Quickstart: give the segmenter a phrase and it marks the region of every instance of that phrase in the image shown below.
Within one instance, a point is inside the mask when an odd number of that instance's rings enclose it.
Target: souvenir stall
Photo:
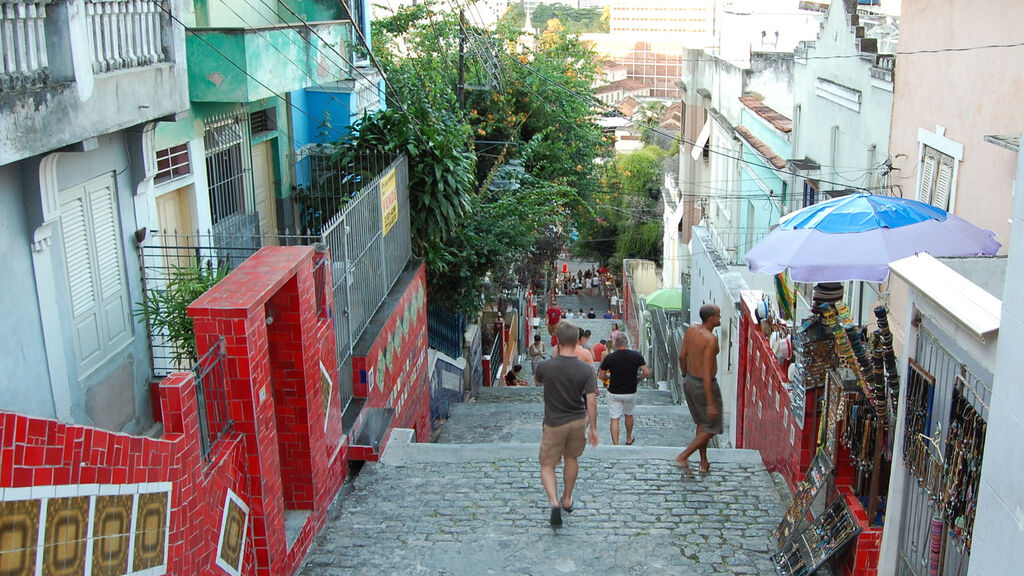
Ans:
[[[993,234],[931,205],[907,199],[860,193],[837,198],[785,215],[775,229],[744,256],[752,272],[789,273],[794,281],[815,285],[811,311],[790,327],[771,318],[772,306],[763,306],[766,319],[756,312],[765,295],[744,292],[741,332],[746,344],[741,345],[738,418],[744,431],[739,447],[760,449],[766,465],[783,473],[795,497],[780,524],[773,559],[779,575],[809,576],[827,561],[838,575],[877,575],[882,531],[885,518],[900,389],[900,379],[885,306],[874,309],[875,330],[853,324],[843,297],[843,281],[883,282],[889,275],[889,263],[922,251],[943,256],[993,255],[1000,247]],[[793,360],[785,375],[771,350],[767,335],[775,331],[792,338]],[[766,323],[770,330],[753,329]]]
[[[825,284],[815,289],[811,313],[795,326],[779,320],[767,295],[750,291],[742,294],[744,310],[741,327],[747,353],[740,358],[740,447],[759,449],[769,468],[781,472],[795,495],[776,532],[776,549],[772,557],[779,575],[809,575],[828,562],[836,574],[874,574],[877,567],[882,523],[888,479],[891,420],[887,414],[890,395],[887,386],[899,384],[894,355],[888,364],[892,375],[886,378],[885,343],[891,344],[891,336],[879,329],[874,350],[861,336],[861,329],[849,323],[849,311],[841,301],[842,285]],[[791,341],[792,357],[786,357],[787,347],[778,343]],[[881,387],[875,382],[881,373]],[[883,308],[876,313],[884,318]]]

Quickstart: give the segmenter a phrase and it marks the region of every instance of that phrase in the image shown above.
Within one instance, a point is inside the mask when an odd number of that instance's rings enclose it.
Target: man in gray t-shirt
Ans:
[[[598,444],[596,424],[597,412],[597,384],[592,367],[576,358],[576,349],[579,336],[579,329],[572,322],[562,321],[554,328],[558,349],[557,355],[539,364],[535,373],[535,381],[544,388],[545,413],[539,455],[542,482],[551,506],[550,522],[553,527],[562,525],[561,512],[571,513],[573,509],[572,493],[579,471],[578,458],[583,453],[588,437],[592,447]],[[564,487],[561,497],[557,496],[556,466],[564,459],[563,475]]]

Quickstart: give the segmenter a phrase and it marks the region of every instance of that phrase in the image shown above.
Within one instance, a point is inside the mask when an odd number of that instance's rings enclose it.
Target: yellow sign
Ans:
[[[386,236],[390,229],[394,226],[398,219],[397,189],[396,184],[396,174],[394,169],[393,169],[381,179],[379,189],[382,213],[382,236]]]

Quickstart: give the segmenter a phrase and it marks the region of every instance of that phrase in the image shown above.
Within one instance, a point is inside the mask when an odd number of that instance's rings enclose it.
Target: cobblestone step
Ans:
[[[314,543],[299,574],[306,575],[544,575],[766,575],[775,573],[768,560],[772,534],[783,506],[756,453],[738,450],[710,450],[713,469],[707,474],[684,475],[673,465],[674,449],[597,447],[583,454],[573,514],[563,514],[564,526],[556,529],[548,525],[548,506],[539,482],[535,444],[486,444],[482,445],[408,444],[412,432],[396,430],[381,461],[366,464],[345,497],[332,508],[326,527]]]

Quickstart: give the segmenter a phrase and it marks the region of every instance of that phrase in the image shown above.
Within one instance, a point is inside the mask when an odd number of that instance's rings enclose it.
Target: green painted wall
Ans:
[[[328,22],[302,26],[254,31],[238,29],[200,29],[186,38],[190,93],[191,100],[205,102],[248,102],[313,86],[342,80],[349,76],[348,65],[339,53],[347,58],[346,49],[351,28],[349,22]]]

